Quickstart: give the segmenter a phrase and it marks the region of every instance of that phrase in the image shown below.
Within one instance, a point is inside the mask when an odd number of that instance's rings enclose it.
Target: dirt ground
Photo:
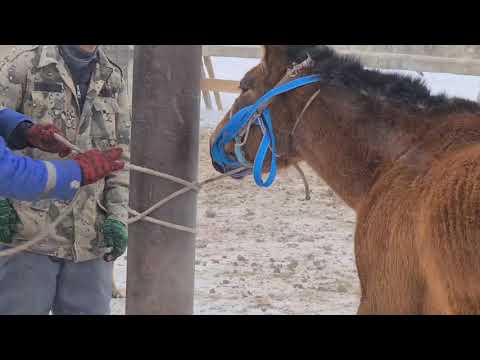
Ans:
[[[312,190],[312,199],[306,202],[302,180],[294,168],[279,174],[279,178],[272,188],[267,190],[257,188],[250,177],[240,181],[228,179],[210,185],[198,195],[198,225],[195,276],[195,314],[355,314],[359,301],[359,285],[355,267],[353,249],[354,213],[341,202],[336,196],[306,165],[302,164]],[[214,175],[208,152],[209,129],[201,129],[200,168],[199,178],[204,179]],[[116,264],[117,284],[125,288],[126,261],[123,256]],[[112,314],[124,314],[125,300],[115,298],[112,302]]]

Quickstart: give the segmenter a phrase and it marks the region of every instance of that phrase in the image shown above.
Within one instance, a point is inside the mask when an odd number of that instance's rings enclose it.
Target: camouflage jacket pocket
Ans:
[[[30,96],[32,96],[30,113],[34,119],[42,123],[51,123],[62,129],[63,125],[61,117],[63,112],[65,111],[65,92],[62,83],[47,83],[35,82],[33,85],[33,89]]]
[[[118,112],[118,105],[115,99],[111,98],[107,98],[97,97],[93,103],[93,109],[91,127],[91,135],[93,139],[108,140],[108,146],[114,146],[110,143],[116,142],[116,115]],[[104,141],[103,143],[97,145],[105,145]]]
[[[50,200],[44,200],[29,204],[31,203],[12,201],[14,207],[20,220],[20,222],[17,227],[16,237],[26,240],[30,240],[36,235],[43,230],[48,223],[49,219],[48,215],[51,202]]]

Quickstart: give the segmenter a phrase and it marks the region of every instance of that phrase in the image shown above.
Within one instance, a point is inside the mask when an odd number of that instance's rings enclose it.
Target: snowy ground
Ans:
[[[281,173],[277,182],[270,190],[257,189],[249,178],[239,182],[229,179],[211,186],[199,194],[198,202],[199,210],[196,260],[195,314],[354,314],[358,305],[359,290],[353,255],[353,233],[355,222],[354,213],[344,205],[313,172],[304,165],[312,191],[312,201],[303,201],[304,194],[302,181],[294,170]],[[450,95],[476,100],[480,89],[480,77],[425,73],[424,77],[434,92],[445,92]],[[206,110],[202,105],[201,128],[200,180],[214,175],[208,154],[208,138],[210,131],[223,116],[216,111]],[[239,80],[246,71],[256,64],[258,60],[213,58],[217,78],[234,79]],[[126,275],[126,259],[122,258],[116,262],[116,275],[118,287],[125,287]],[[116,299],[112,301],[112,314],[123,314],[125,301]],[[222,100],[226,109],[231,105],[236,95],[222,94]],[[420,76],[414,72],[401,71],[411,76]]]

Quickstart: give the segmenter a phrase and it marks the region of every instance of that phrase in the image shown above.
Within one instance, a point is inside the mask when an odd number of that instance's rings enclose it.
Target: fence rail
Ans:
[[[260,46],[250,45],[252,46],[236,46],[214,45],[204,45],[202,48],[203,56],[220,57],[226,57],[249,58],[261,58],[262,54],[262,50]]]
[[[338,52],[345,55],[352,55],[360,59],[365,66],[372,68],[396,70],[408,70],[422,72],[449,73],[463,75],[480,75],[480,45],[331,45]],[[203,45],[203,58],[218,57],[249,58],[261,58],[262,50],[260,46],[252,45],[243,46],[221,45]],[[233,93],[239,93],[237,80],[209,78],[202,81],[202,90],[207,91]]]

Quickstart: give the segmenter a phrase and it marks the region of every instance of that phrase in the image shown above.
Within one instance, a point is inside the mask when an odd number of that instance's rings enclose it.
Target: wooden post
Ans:
[[[140,45],[134,47],[133,114],[131,152],[132,163],[154,169],[191,181],[197,181],[198,169],[200,94],[201,46],[164,46]],[[194,235],[145,222],[138,222],[129,226],[129,239],[127,275],[127,291],[126,314],[193,314],[195,240]],[[139,211],[143,211],[156,202],[181,188],[181,185],[132,171],[130,189],[130,206]],[[196,227],[197,196],[195,192],[188,192],[154,212],[150,216],[191,227]]]
[[[210,110],[212,109],[212,103],[209,90],[207,89],[202,89],[202,95],[207,109]],[[202,63],[201,70],[201,80],[205,80],[206,78],[205,70],[204,69],[203,65]]]
[[[208,75],[210,79],[215,79],[215,75],[213,65],[210,56],[205,56],[203,57],[205,65]],[[220,93],[216,91],[213,91],[218,111],[223,111],[223,106],[221,100]]]

